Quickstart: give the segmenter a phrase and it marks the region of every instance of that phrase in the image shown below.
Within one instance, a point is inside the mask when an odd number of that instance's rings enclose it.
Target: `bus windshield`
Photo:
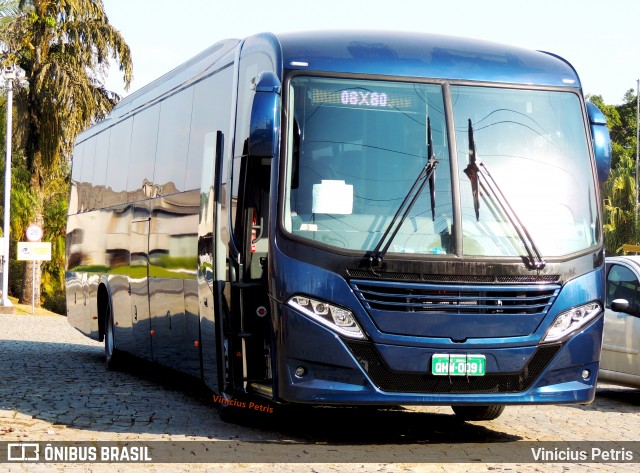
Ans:
[[[372,252],[385,233],[416,179],[428,163],[430,151],[438,162],[434,177],[411,207],[388,248],[388,253],[439,255],[457,252],[471,256],[498,256],[513,257],[525,255],[524,243],[500,204],[480,187],[477,194],[465,170],[470,163],[469,129],[472,125],[477,163],[484,164],[544,257],[562,256],[589,248],[597,242],[597,205],[586,134],[579,97],[573,93],[454,85],[446,89],[438,84],[302,77],[294,77],[289,88],[290,119],[284,226],[291,234],[331,249]],[[455,130],[447,130],[444,95],[447,89],[450,94]],[[456,217],[461,221],[462,248],[455,248]],[[456,161],[452,163],[449,134],[456,144]],[[459,190],[459,206],[453,204],[456,185]],[[454,208],[460,208],[460,216],[454,215]]]
[[[509,256],[522,255],[524,244],[497,203],[480,187],[478,199],[480,207],[476,213],[471,180],[464,171],[469,162],[469,130],[471,125],[475,144],[476,160],[485,164],[502,192],[544,257],[562,256],[588,248],[597,242],[597,207],[595,187],[580,102],[576,94],[565,92],[521,90],[497,88],[451,86],[451,95],[455,124],[462,221],[464,255]]]

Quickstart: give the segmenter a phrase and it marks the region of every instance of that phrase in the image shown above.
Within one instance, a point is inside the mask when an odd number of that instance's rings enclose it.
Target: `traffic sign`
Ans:
[[[47,261],[51,260],[51,242],[18,242],[17,261]]]
[[[26,237],[29,241],[34,242],[40,241],[41,240],[43,236],[43,232],[42,227],[36,224],[32,224],[27,228],[26,233]]]

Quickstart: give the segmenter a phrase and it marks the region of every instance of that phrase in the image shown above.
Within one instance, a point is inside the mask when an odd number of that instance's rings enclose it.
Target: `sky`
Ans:
[[[128,93],[123,88],[122,75],[116,66],[112,66],[106,79],[106,87],[124,96],[142,87],[221,39],[246,37],[256,33],[338,29],[410,31],[453,35],[505,43],[531,49],[548,51],[567,59],[576,69],[581,79],[585,94],[601,95],[607,105],[621,104],[628,89],[636,89],[640,73],[640,0],[628,0],[387,0],[181,0],[102,0],[110,22],[120,32],[132,51],[134,79]]]

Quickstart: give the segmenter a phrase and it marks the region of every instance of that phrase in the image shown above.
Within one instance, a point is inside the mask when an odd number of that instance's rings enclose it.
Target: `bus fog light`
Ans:
[[[306,367],[300,366],[296,368],[295,372],[295,376],[299,378],[300,378],[304,377],[307,373]]]
[[[347,337],[357,339],[366,339],[364,333],[358,324],[353,314],[350,310],[330,304],[326,302],[302,296],[294,296],[288,300],[287,305],[296,309],[316,321],[330,328],[336,332]]]
[[[576,332],[596,317],[602,312],[602,306],[597,302],[590,302],[592,303],[577,306],[559,314],[554,321],[543,338],[542,342],[552,342],[561,340]]]
[[[591,377],[591,371],[586,369],[582,371],[582,379],[586,381],[587,380]]]

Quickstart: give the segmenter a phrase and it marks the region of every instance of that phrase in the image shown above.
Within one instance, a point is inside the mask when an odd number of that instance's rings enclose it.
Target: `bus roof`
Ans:
[[[535,85],[580,88],[580,81],[573,67],[564,59],[548,53],[479,40],[422,33],[368,31],[317,31],[279,34],[264,33],[245,39],[260,38],[273,49],[280,48],[284,69],[342,73],[354,73],[381,76],[491,82],[521,85]],[[222,59],[232,61],[236,50],[244,43],[240,40],[230,39],[216,43],[199,54],[122,100],[105,119],[77,137],[79,142],[146,106],[213,72]]]
[[[188,84],[199,80],[214,72],[217,65],[221,59],[233,54],[238,45],[242,41],[235,39],[230,39],[217,42],[177,67],[121,100],[104,119],[79,134],[76,138],[76,144],[109,127],[126,117],[166,96],[176,92]]]
[[[512,84],[554,86],[580,88],[580,83],[577,74],[571,65],[563,59],[548,53],[479,40],[421,33],[365,31],[323,31],[275,35],[282,46],[284,67],[290,69],[410,77],[507,83]]]

